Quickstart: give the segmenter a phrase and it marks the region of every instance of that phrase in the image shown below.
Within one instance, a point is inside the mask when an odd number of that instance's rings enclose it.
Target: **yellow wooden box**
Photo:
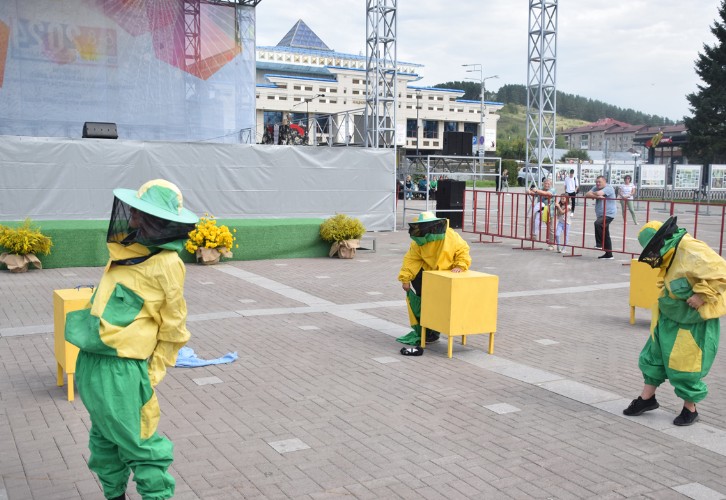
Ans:
[[[489,333],[489,353],[493,354],[493,344],[497,323],[498,291],[498,276],[474,271],[455,273],[448,271],[425,271],[423,275],[422,289],[421,322],[422,328],[436,330],[448,337],[448,357],[452,358],[453,336],[462,336],[462,344],[466,345],[466,335]],[[421,346],[425,348],[425,329],[422,333]]]
[[[650,309],[660,296],[661,290],[657,285],[658,268],[654,269],[644,262],[640,262],[636,259],[632,259],[630,267],[630,294],[629,298],[630,312],[630,324],[635,324],[635,307],[638,307]]]
[[[84,308],[89,303],[93,290],[89,288],[55,290],[53,295],[54,315],[54,334],[55,356],[57,364],[57,386],[63,386],[64,382],[63,372],[67,374],[68,381],[67,394],[68,401],[74,401],[74,386],[73,379],[77,356],[80,349],[64,340],[66,313]]]

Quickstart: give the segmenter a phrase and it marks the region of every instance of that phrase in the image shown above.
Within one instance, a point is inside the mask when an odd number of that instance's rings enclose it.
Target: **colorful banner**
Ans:
[[[184,3],[177,0],[32,0],[6,0],[0,3],[0,134],[11,135],[80,137],[84,121],[117,123],[120,139],[239,142],[240,130],[253,127],[255,118],[254,7],[201,3],[197,13],[184,13]]]

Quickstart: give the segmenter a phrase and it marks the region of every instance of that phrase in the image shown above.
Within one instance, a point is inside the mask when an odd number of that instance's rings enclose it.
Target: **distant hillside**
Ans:
[[[526,106],[517,104],[506,104],[497,114],[501,117],[497,123],[497,142],[510,141],[515,138],[522,138],[526,136]],[[584,120],[564,117],[558,114],[556,117],[556,127],[558,131],[564,129],[584,125],[590,122]]]
[[[650,115],[630,109],[625,109],[599,101],[575,95],[557,91],[557,130],[569,127],[564,124],[566,119],[582,120],[586,124],[602,118],[611,118],[634,125],[646,125],[651,126],[676,124],[673,120],[655,115]],[[503,86],[496,92],[486,91],[485,100],[501,102],[505,104],[513,104],[527,107],[527,91],[525,85],[508,84]],[[434,85],[438,88],[459,89],[466,91],[463,99],[478,100],[480,95],[480,84],[472,81],[455,81]]]

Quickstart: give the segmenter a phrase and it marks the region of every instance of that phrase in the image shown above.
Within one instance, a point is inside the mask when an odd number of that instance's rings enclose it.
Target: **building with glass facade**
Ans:
[[[305,136],[304,143],[359,144],[363,141],[363,118],[366,102],[366,56],[334,52],[300,19],[276,46],[257,46],[256,63],[256,143],[279,143],[280,127],[287,124],[297,138]],[[421,77],[422,65],[398,61],[398,66],[396,127],[399,132],[398,145],[406,148],[411,155],[418,147],[420,154],[441,153],[444,147],[444,131],[469,132],[476,138],[482,121],[485,151],[496,151],[497,111],[502,108],[502,103],[462,100],[465,91],[414,86]]]

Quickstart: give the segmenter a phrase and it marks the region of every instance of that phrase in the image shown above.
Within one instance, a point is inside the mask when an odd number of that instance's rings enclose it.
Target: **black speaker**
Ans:
[[[445,179],[438,182],[437,193],[437,208],[445,209],[454,208],[460,208],[463,206],[466,183],[463,181],[458,181],[450,179]]]
[[[444,132],[443,151],[443,155],[452,156],[450,155],[459,156],[472,156],[472,148],[473,134],[469,132],[460,132],[448,131]]]
[[[85,122],[83,126],[82,138],[89,138],[116,139],[118,138],[117,127],[115,123],[95,122]]]
[[[436,212],[436,216],[440,218],[445,218],[449,219],[449,227],[455,229],[459,229],[463,227],[463,212]]]

